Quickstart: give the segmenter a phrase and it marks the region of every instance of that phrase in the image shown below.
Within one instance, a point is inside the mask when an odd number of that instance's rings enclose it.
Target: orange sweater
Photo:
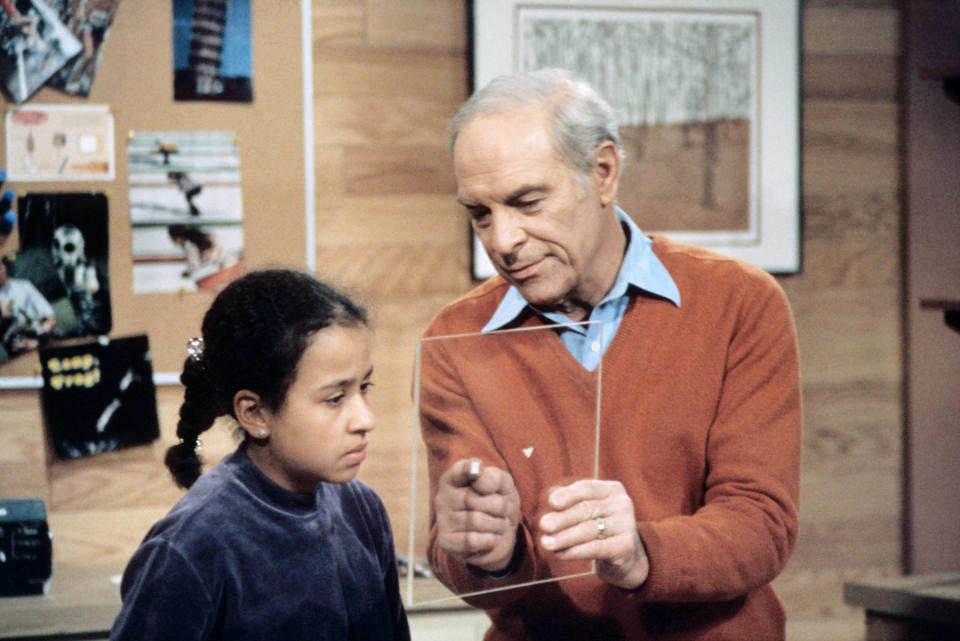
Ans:
[[[785,623],[783,607],[769,583],[784,567],[796,538],[800,459],[801,411],[795,329],[785,295],[771,275],[742,262],[656,236],[652,247],[680,289],[682,307],[649,295],[634,296],[602,363],[599,478],[620,481],[634,502],[638,531],[651,561],[650,578],[638,589],[630,592],[607,584],[592,575],[470,597],[469,602],[487,610],[493,622],[487,640],[631,639],[783,639]],[[596,417],[596,373],[584,370],[551,330],[427,340],[422,345],[420,404],[423,437],[428,447],[432,493],[440,474],[456,460],[472,456],[510,471],[520,492],[523,552],[518,569],[506,579],[495,580],[438,549],[432,522],[429,556],[440,579],[459,594],[587,571],[590,565],[558,561],[539,547],[537,525],[550,487],[593,476]],[[490,317],[509,285],[496,276],[441,311],[424,334],[425,338],[478,332]],[[542,323],[532,314],[521,323],[533,327]]]

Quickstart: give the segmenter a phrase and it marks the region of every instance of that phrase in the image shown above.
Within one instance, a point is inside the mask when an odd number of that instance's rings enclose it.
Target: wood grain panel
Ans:
[[[838,239],[843,241],[866,237],[873,238],[877,236],[899,240],[900,204],[896,193],[868,195],[860,198],[854,197],[823,197],[812,194],[806,195],[803,201],[803,225],[805,234],[809,240]],[[809,276],[816,277],[816,274],[804,274],[804,280]]]
[[[315,170],[314,175],[316,194],[339,194],[345,192],[344,165],[344,150],[340,147],[315,145],[314,151],[315,157]]]
[[[10,498],[39,498],[45,501],[49,499],[50,489],[47,479],[47,468],[44,462],[5,462],[0,464],[0,496]]]
[[[314,102],[317,146],[338,145],[346,146],[353,145],[409,144],[414,145],[442,145],[449,164],[449,154],[446,149],[447,139],[447,123],[459,108],[459,99],[444,100],[415,96],[374,96],[329,94],[325,92],[318,94]]]
[[[43,464],[48,460],[42,417],[34,400],[34,407],[5,407],[0,410],[3,419],[0,423],[0,465],[8,463],[34,463]]]
[[[813,54],[804,56],[802,78],[803,95],[808,99],[827,100],[873,100],[894,102],[897,96],[897,58],[892,55],[846,55]]]
[[[813,520],[801,523],[798,541],[790,562],[792,566],[813,569],[829,569],[845,567],[867,567],[881,563],[887,567],[896,568],[900,562],[901,548],[899,541],[902,526],[898,515],[875,515],[861,520],[825,521]]]
[[[355,0],[313,0],[311,14],[312,21],[311,32],[315,51],[318,45],[324,45],[333,43],[344,44],[362,43],[365,39],[367,16],[366,3]]]
[[[51,497],[49,506],[50,510],[93,510],[103,508],[130,508],[147,505],[153,505],[170,507],[183,493],[174,484],[162,462],[155,459],[151,446],[142,446],[128,450],[104,453],[93,457],[58,463],[51,467]]]
[[[897,145],[899,141],[898,122],[899,108],[897,103],[854,100],[805,100],[803,110],[803,148],[805,157],[812,152],[828,151],[859,156],[871,156],[877,161],[896,160]]]
[[[898,283],[901,273],[898,235],[892,233],[878,234],[873,237],[864,232],[855,238],[843,238],[819,236],[805,240],[803,251],[804,266],[812,276],[803,282],[804,291],[813,293],[814,288],[827,286],[832,287],[881,287]]]
[[[900,185],[900,163],[897,153],[898,134],[897,126],[898,106],[892,103],[875,103],[863,101],[805,101],[803,117],[803,153],[802,162],[803,180],[802,189],[804,195],[845,197],[896,193]]]
[[[827,472],[854,469],[868,469],[876,466],[877,462],[894,463],[898,461],[901,440],[900,387],[899,381],[859,380],[847,383],[805,383],[803,387],[804,422],[804,469]]]
[[[57,510],[48,513],[49,528],[53,535],[53,557],[56,563],[69,565],[116,562],[126,563],[150,527],[169,511],[169,506],[149,506],[116,509],[78,510]]]
[[[435,193],[446,194],[452,199],[457,190],[446,144],[430,146],[404,146],[388,145],[349,147],[346,151],[346,192],[355,195],[369,195]]]
[[[803,11],[802,32],[804,53],[811,54],[856,55],[886,55],[893,56],[898,53],[899,37],[899,14],[895,8],[848,7],[838,3],[834,6],[808,7]]]
[[[419,246],[389,247],[370,246],[322,249],[317,250],[317,265],[319,274],[328,274],[334,279],[351,287],[372,294],[404,294],[409,295],[448,292],[462,285],[466,280],[466,262],[463,255],[442,247]]]
[[[899,518],[901,489],[899,464],[895,461],[881,463],[869,469],[856,469],[823,473],[805,468],[801,480],[801,521],[812,520],[824,523],[851,521],[865,522],[871,519]]]
[[[348,247],[443,246],[466,250],[466,217],[456,202],[453,194],[436,195],[416,194],[402,197],[378,196],[318,196],[317,201],[317,248]]]
[[[805,386],[812,383],[837,385],[866,380],[876,380],[897,383],[901,381],[899,303],[899,291],[892,287],[839,288],[823,290],[815,294],[790,296],[798,329],[802,381]],[[784,283],[789,295],[791,282]]]
[[[363,47],[324,46],[318,53],[318,58],[315,62],[315,87],[318,91],[346,95],[388,96],[397,95],[445,100],[458,100],[464,96],[466,72],[461,56],[439,51],[425,51],[413,49],[375,49]]]
[[[367,34],[369,44],[375,46],[395,46],[450,50],[462,54],[466,45],[467,35],[467,25],[466,14],[468,3],[445,0],[405,0],[401,3],[394,0],[367,0],[369,15]]]
[[[847,581],[858,581],[898,575],[897,568],[883,565],[849,568],[845,567],[821,569],[796,568],[791,562],[783,573],[774,581],[774,585],[787,607],[788,621],[798,619],[841,617],[850,617],[859,612],[862,618],[862,612],[845,605],[842,598],[843,583]],[[817,641],[832,640],[837,637],[820,637]],[[862,628],[861,635],[847,638],[854,639],[862,639]],[[789,636],[792,641],[795,637]]]

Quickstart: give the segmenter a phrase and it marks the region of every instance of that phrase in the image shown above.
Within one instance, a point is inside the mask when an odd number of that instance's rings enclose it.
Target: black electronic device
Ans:
[[[44,594],[48,590],[52,574],[52,541],[47,521],[44,501],[37,499],[16,499],[0,498],[0,597]]]

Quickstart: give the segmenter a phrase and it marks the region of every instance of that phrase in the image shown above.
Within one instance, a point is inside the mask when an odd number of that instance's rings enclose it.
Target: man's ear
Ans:
[[[269,433],[268,426],[268,415],[269,411],[262,401],[259,395],[249,390],[239,390],[233,397],[233,409],[238,422],[244,431],[253,438],[262,438]]]
[[[608,140],[603,142],[596,148],[593,172],[594,183],[598,194],[604,207],[614,202],[616,198],[619,180],[620,158],[618,150],[614,142]]]

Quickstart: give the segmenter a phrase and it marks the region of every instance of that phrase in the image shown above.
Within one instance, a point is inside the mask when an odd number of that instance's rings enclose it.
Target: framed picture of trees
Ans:
[[[795,273],[801,270],[801,240],[799,126],[799,8],[797,0],[486,0],[474,3],[473,85],[478,89],[500,74],[551,67],[564,67],[591,83],[618,112],[623,159],[618,203],[646,233],[659,233],[749,261],[773,273]],[[473,275],[477,279],[491,276],[494,269],[474,238]]]

